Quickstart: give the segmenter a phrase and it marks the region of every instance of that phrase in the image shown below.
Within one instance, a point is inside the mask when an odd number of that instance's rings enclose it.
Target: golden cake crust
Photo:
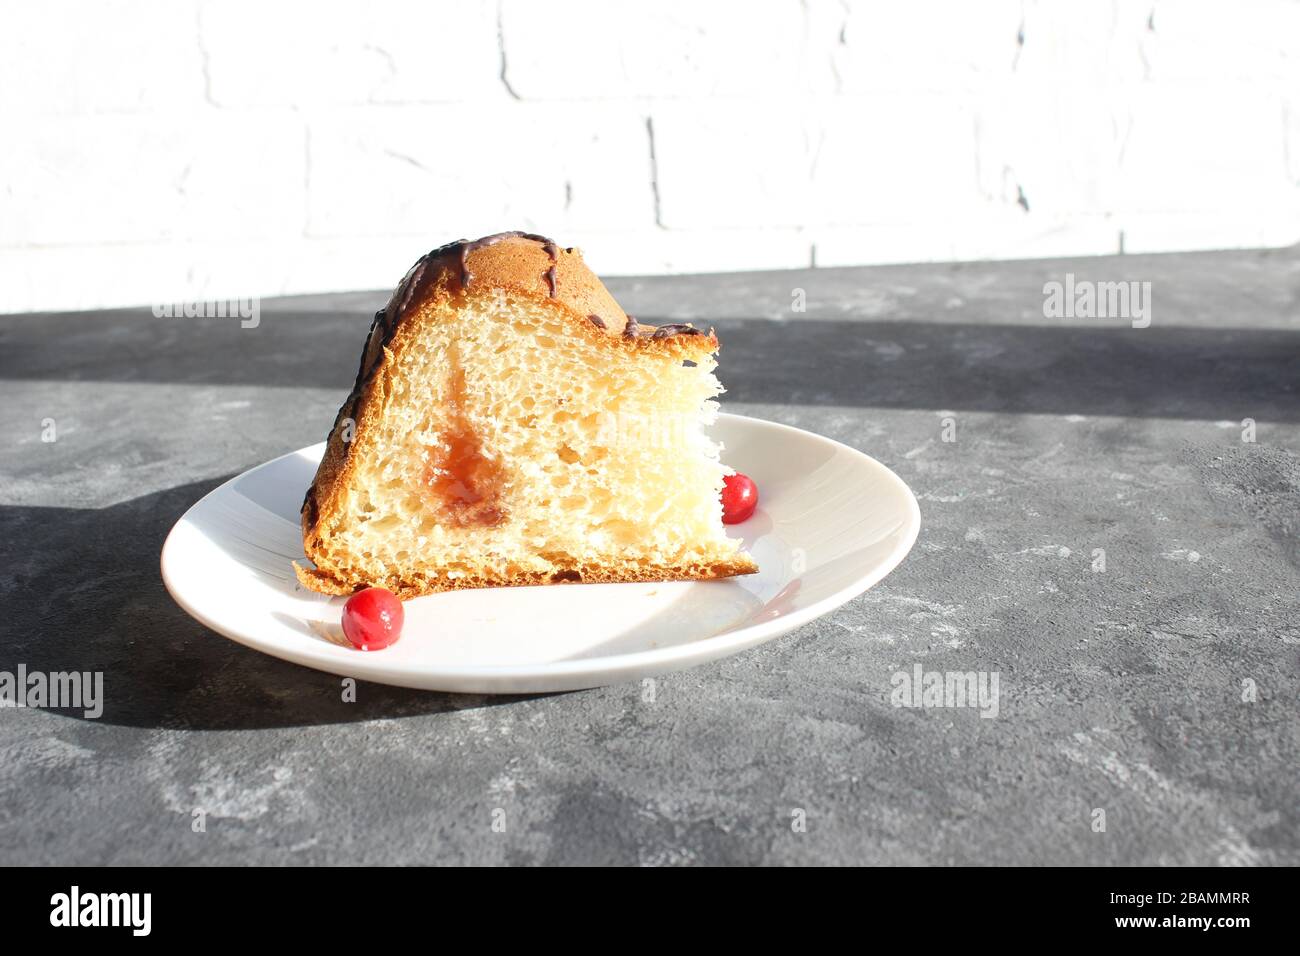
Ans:
[[[586,347],[672,355],[685,361],[718,352],[719,343],[712,330],[706,333],[686,325],[648,326],[629,318],[584,261],[577,248],[561,248],[545,238],[522,233],[505,233],[470,242],[463,240],[433,250],[412,267],[372,323],[354,386],[335,419],[317,474],[306,495],[301,514],[305,554],[317,567],[294,566],[301,584],[317,592],[345,595],[374,582],[357,582],[334,572],[320,530],[338,514],[354,468],[348,450],[380,420],[394,381],[395,359],[414,332],[420,316],[471,297],[494,297],[503,291],[547,302],[563,316]],[[384,584],[404,599],[436,591],[489,586],[544,584],[573,579],[587,583],[703,579],[753,573],[758,568],[749,556],[739,552],[732,559],[707,565],[652,567],[641,565],[576,568],[577,576],[515,576],[506,581],[487,567],[458,578],[417,585]]]

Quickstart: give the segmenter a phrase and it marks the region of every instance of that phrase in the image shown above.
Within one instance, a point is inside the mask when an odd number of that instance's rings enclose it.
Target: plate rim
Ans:
[[[608,656],[576,658],[543,664],[450,666],[386,665],[380,654],[365,654],[326,643],[318,647],[268,649],[265,642],[212,619],[189,602],[168,567],[177,565],[174,553],[178,532],[194,510],[251,472],[324,445],[322,441],[276,456],[232,476],[191,504],[171,527],[160,551],[160,571],[165,588],[179,607],[205,627],[235,642],[272,657],[338,675],[402,686],[431,689],[428,679],[463,685],[477,680],[503,682],[515,679],[539,685],[549,683],[578,687],[563,679],[592,676],[592,683],[581,686],[599,686],[617,682],[620,674],[650,672],[666,673],[724,657],[779,637],[827,614],[878,584],[908,556],[920,534],[921,516],[916,497],[905,481],[881,461],[843,442],[791,425],[736,413],[719,412],[718,419],[810,437],[858,457],[878,472],[900,495],[906,514],[906,528],[891,552],[868,573],[806,607],[780,617],[693,642]],[[407,676],[425,681],[405,684]]]

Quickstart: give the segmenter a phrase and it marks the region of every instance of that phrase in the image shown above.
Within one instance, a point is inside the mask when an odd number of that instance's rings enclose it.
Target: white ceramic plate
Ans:
[[[194,505],[174,526],[162,550],[163,581],[181,607],[211,629],[266,654],[332,673],[394,685],[456,692],[505,693],[558,691],[592,687],[659,674],[726,656],[775,638],[830,611],[877,583],[905,557],[917,537],[920,519],[916,500],[904,482],[879,462],[838,442],[787,426],[724,413],[711,431],[724,444],[724,461],[757,481],[761,504],[752,519],[730,528],[760,564],[759,574],[718,581],[635,584],[581,584],[471,590],[427,596],[407,602],[402,638],[386,650],[358,651],[343,643],[339,624],[343,599],[318,595],[299,586],[290,563],[303,559],[298,511],[323,451],[322,443],[270,461],[223,484]]]

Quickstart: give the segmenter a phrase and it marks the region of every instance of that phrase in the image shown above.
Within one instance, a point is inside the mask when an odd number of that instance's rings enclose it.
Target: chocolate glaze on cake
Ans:
[[[438,271],[429,269],[437,260],[455,254],[458,264],[458,286],[462,291],[469,289],[473,282],[474,275],[468,264],[468,255],[475,250],[489,247],[505,240],[522,239],[539,243],[550,259],[550,266],[543,274],[551,298],[557,297],[557,270],[559,249],[557,243],[548,237],[516,230],[503,232],[473,240],[460,239],[443,245],[427,253],[408,272],[394,293],[386,309],[389,315],[383,324],[387,339],[391,335],[412,303],[420,298],[424,285],[436,275]],[[675,334],[698,335],[705,333],[688,325],[676,323],[662,326],[649,336],[653,339],[661,339]],[[623,333],[626,338],[639,338],[639,331],[635,330],[635,322],[630,320]],[[590,316],[593,322],[605,329],[605,323],[597,316]],[[572,246],[563,250],[569,255],[575,251]]]
[[[420,298],[426,278],[432,279],[438,271],[428,268],[435,262],[453,254],[457,257],[459,267],[458,284],[461,291],[468,290],[474,278],[468,264],[468,256],[474,250],[488,247],[508,239],[525,239],[540,243],[551,261],[551,266],[544,274],[551,297],[556,297],[556,265],[558,258],[558,247],[554,241],[546,237],[520,231],[507,231],[471,241],[463,238],[436,248],[420,258],[402,280],[389,303],[389,311],[395,312],[394,323],[398,322],[412,302]]]

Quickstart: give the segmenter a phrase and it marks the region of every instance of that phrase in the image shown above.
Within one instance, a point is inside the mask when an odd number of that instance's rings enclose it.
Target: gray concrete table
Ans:
[[[1297,690],[1300,685],[1300,257],[1291,250],[992,264],[913,266],[611,281],[614,294],[643,321],[690,320],[719,327],[726,408],[810,429],[860,448],[894,468],[918,494],[924,526],[912,556],[881,585],[817,622],[754,651],[659,680],[653,703],[635,685],[529,698],[458,697],[361,684],[357,703],[342,702],[338,679],[259,655],[206,630],[173,605],[158,577],[158,551],[169,526],[200,496],[238,471],[322,438],[352,379],[364,330],[382,292],[267,300],[256,330],[227,319],[157,319],[148,309],[0,317],[0,582],[4,603],[0,670],[102,670],[107,704],[98,721],[67,711],[0,709],[0,863],[1086,863],[1243,864],[1300,862]],[[899,709],[890,704],[891,675],[920,663],[928,671],[998,671],[1002,704],[995,720],[968,709]],[[1044,282],[1077,278],[1152,282],[1152,322],[1044,318]],[[807,312],[790,309],[803,288]]]

